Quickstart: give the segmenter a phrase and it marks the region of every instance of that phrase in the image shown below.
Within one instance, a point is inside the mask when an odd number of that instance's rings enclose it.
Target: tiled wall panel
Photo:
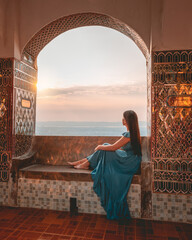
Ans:
[[[25,62],[14,60],[14,99],[15,103],[14,116],[15,117],[14,122],[13,143],[14,141],[13,148],[13,155],[17,157],[25,153],[30,149],[32,141],[33,136],[35,133],[36,108],[36,92],[37,72],[34,68]]]
[[[6,59],[0,59],[0,182],[4,182],[8,181],[9,177],[9,173],[11,162],[12,140],[12,121],[13,99],[13,59],[8,58]]]
[[[153,216],[152,216],[154,220],[170,221],[179,222],[185,222],[192,223],[192,197],[191,195],[187,195],[167,194],[154,194],[152,195],[153,209]]]
[[[18,184],[18,206],[25,207],[31,207],[38,208],[51,209],[65,211],[69,211],[70,207],[70,197],[77,198],[77,203],[79,213],[80,212],[88,213],[105,214],[105,210],[101,207],[99,199],[95,193],[92,188],[94,183],[90,182],[83,182],[51,180],[41,180],[20,178]],[[129,190],[128,195],[128,203],[130,211],[132,217],[138,218],[141,217],[141,186],[138,184],[132,184]]]
[[[155,193],[192,194],[192,113],[192,50],[155,52],[153,54],[152,96],[152,143],[153,191]]]
[[[0,206],[7,206],[9,205],[8,200],[9,196],[7,195],[9,195],[8,192],[8,182],[0,182]]]

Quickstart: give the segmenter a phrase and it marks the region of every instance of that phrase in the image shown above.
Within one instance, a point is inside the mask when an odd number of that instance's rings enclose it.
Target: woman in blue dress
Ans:
[[[137,115],[134,111],[128,110],[123,113],[122,124],[127,128],[126,132],[122,133],[123,136],[117,141],[113,144],[105,143],[103,145],[99,145],[95,148],[95,152],[85,158],[75,162],[67,162],[71,165],[78,169],[93,169],[91,174],[93,181],[93,189],[100,199],[101,205],[105,210],[107,214],[107,219],[115,219],[119,220],[124,219],[131,219],[131,218],[127,202],[127,194],[130,187],[133,176],[137,171],[140,166],[142,153],[141,152],[141,143],[140,134]]]

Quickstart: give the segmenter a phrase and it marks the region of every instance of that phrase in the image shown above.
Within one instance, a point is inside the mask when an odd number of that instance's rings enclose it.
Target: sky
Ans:
[[[130,38],[119,32],[109,28],[98,26],[91,26],[87,27],[82,27],[70,30],[60,35],[51,41],[40,53],[37,58],[38,70],[37,96],[36,115],[36,121],[95,121],[117,122],[121,121],[123,112],[127,110],[133,110],[137,113],[139,121],[146,121],[147,107],[147,85],[146,62],[145,57],[135,43]]]

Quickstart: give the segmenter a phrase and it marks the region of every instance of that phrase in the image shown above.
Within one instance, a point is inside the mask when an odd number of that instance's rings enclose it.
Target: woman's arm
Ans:
[[[120,148],[124,145],[130,141],[130,138],[128,138],[123,136],[113,144],[109,145],[98,145],[95,149],[95,151],[99,150],[114,151]]]

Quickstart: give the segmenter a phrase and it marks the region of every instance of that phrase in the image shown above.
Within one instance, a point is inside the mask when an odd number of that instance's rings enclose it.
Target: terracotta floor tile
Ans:
[[[67,228],[61,233],[64,235],[72,236],[74,234],[75,230],[76,229],[72,229],[68,228],[67,230]]]
[[[63,227],[61,225],[57,224],[50,224],[45,231],[47,233],[58,234],[62,234],[63,230]]]
[[[42,233],[33,232],[29,231],[31,232],[27,231],[24,231],[20,237],[19,236],[18,240],[29,240],[38,239],[41,235]]]
[[[4,240],[6,238],[11,235],[12,231],[11,229],[6,229],[0,228],[0,240]]]
[[[22,230],[15,229],[17,230],[13,231],[12,232],[9,236],[8,239],[9,240],[13,238],[14,239],[15,238],[19,238],[19,236],[21,236],[23,232]]]
[[[53,235],[51,240],[71,240],[71,236],[65,236]]]
[[[104,236],[104,240],[121,240],[121,239],[124,240],[124,239],[122,239],[122,236],[121,235],[107,234]],[[123,238],[124,238],[124,237]]]
[[[45,232],[46,230],[49,226],[49,224],[43,223],[34,223],[30,225],[29,229],[30,231],[41,232]]]
[[[73,234],[75,236],[80,237],[84,237],[85,235],[85,231],[80,231],[76,230]]]
[[[183,223],[157,221],[138,219],[131,219],[131,221],[127,223],[121,223],[117,221],[107,219],[105,215],[85,214],[81,213],[76,216],[70,216],[70,212],[55,211],[51,210],[26,208],[18,208],[0,207],[0,240],[146,240],[192,240],[192,225]]]
[[[103,239],[104,235],[104,231],[103,233],[99,232],[94,232],[92,236],[92,239]]]
[[[39,240],[52,240],[54,235],[52,234],[43,233],[38,239]]]

